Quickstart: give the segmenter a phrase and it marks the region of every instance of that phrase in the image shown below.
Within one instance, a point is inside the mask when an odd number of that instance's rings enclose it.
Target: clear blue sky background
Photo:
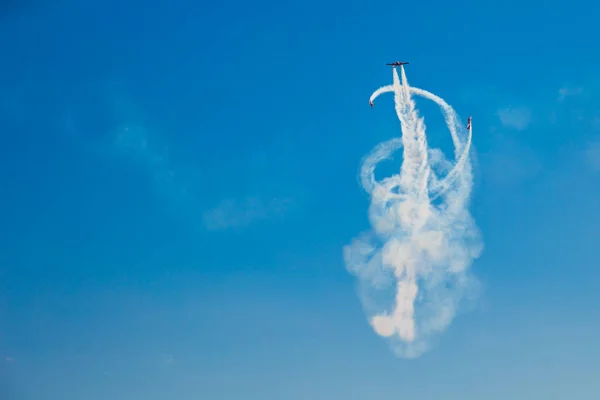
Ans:
[[[354,1],[250,2],[17,0],[0,5],[0,392],[6,400],[318,399],[599,399],[600,303],[600,86],[598,80],[597,3],[589,1],[528,2]],[[409,83],[443,96],[464,117],[473,114],[476,178],[471,209],[485,240],[485,252],[472,268],[486,287],[475,311],[459,316],[434,349],[417,360],[398,360],[366,322],[352,276],[345,270],[341,248],[367,226],[368,199],[355,180],[360,158],[376,144],[399,133],[388,94],[371,111],[367,98],[374,89],[392,80],[385,62],[408,59]],[[421,101],[432,145],[447,146],[446,132],[435,129],[440,112]]]

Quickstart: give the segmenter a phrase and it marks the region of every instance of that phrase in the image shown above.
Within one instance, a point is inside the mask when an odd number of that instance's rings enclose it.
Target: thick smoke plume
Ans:
[[[372,94],[371,103],[381,94],[391,91],[394,95],[395,109],[401,124],[401,136],[382,143],[363,159],[360,176],[362,185],[371,198],[369,217],[372,229],[356,238],[344,250],[347,269],[359,278],[361,298],[371,324],[377,334],[390,339],[397,356],[409,358],[417,357],[430,348],[434,339],[447,328],[458,311],[463,299],[469,299],[478,287],[477,282],[467,271],[473,260],[481,254],[483,247],[478,228],[468,210],[473,179],[469,156],[472,128],[467,130],[450,105],[434,94],[408,85],[404,70],[401,66],[402,81],[394,67],[392,85],[382,87]],[[428,149],[425,124],[415,107],[412,95],[419,95],[437,103],[443,112],[455,149],[453,162],[449,161],[440,149]],[[403,160],[399,173],[376,182],[374,172],[377,165],[402,147]]]

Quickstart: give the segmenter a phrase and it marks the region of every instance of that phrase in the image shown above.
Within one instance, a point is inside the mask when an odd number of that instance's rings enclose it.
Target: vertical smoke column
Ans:
[[[405,195],[404,201],[395,205],[395,225],[408,233],[414,233],[420,230],[426,222],[429,211],[428,191],[427,184],[429,176],[429,167],[424,123],[416,111],[403,67],[401,67],[402,75],[402,85],[395,67],[393,71],[393,85],[395,97],[396,112],[401,124],[402,140],[404,161],[400,173],[399,191]],[[400,338],[409,342],[415,339],[414,304],[418,292],[417,273],[419,254],[415,254],[419,249],[396,240],[390,240],[383,249],[382,260],[384,267],[392,269],[397,280],[395,300],[395,308],[390,315],[377,315],[372,318],[371,323],[376,332],[383,336],[390,336],[397,332]]]

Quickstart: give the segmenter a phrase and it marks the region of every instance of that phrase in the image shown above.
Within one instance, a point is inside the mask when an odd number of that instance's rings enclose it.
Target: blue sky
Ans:
[[[600,321],[593,310],[600,300],[597,243],[600,232],[600,86],[595,75],[599,60],[595,43],[597,4],[585,1],[484,3],[480,2],[228,2],[92,2],[25,0],[1,5],[0,128],[0,392],[8,400],[134,399],[432,399],[535,399],[596,398],[600,393],[597,377]],[[378,143],[399,133],[389,99],[381,99],[373,112],[366,101],[373,90],[392,81],[384,62],[406,58],[409,83],[444,97],[463,117],[474,115],[475,178],[471,210],[484,238],[485,251],[472,268],[485,287],[475,309],[458,317],[433,350],[415,360],[398,359],[368,325],[356,291],[356,281],[345,269],[341,248],[368,226],[368,200],[355,178],[361,157]],[[434,128],[437,110],[423,104],[422,112]],[[430,143],[443,147],[448,139],[429,130]]]

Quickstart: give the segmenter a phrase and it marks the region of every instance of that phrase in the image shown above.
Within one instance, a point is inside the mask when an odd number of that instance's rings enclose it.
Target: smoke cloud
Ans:
[[[409,86],[404,70],[401,66],[401,79],[393,68],[393,84],[377,89],[370,98],[371,103],[381,94],[390,92],[394,94],[395,109],[401,125],[401,137],[392,139],[380,144],[362,160],[360,176],[362,186],[370,196],[369,218],[372,229],[361,234],[343,249],[347,269],[358,278],[361,299],[371,325],[377,334],[389,340],[398,357],[415,358],[430,349],[435,339],[446,330],[465,300],[472,299],[477,292],[479,282],[467,271],[474,259],[481,255],[483,244],[479,231],[468,209],[473,180],[469,154],[473,128],[465,129],[466,121],[461,122],[452,107],[439,97],[427,91]],[[443,113],[455,148],[454,161],[450,161],[440,150],[428,148],[425,123],[415,107],[413,95],[418,95],[438,103]],[[377,181],[374,175],[377,165],[399,149],[403,149],[403,160],[399,173]]]

